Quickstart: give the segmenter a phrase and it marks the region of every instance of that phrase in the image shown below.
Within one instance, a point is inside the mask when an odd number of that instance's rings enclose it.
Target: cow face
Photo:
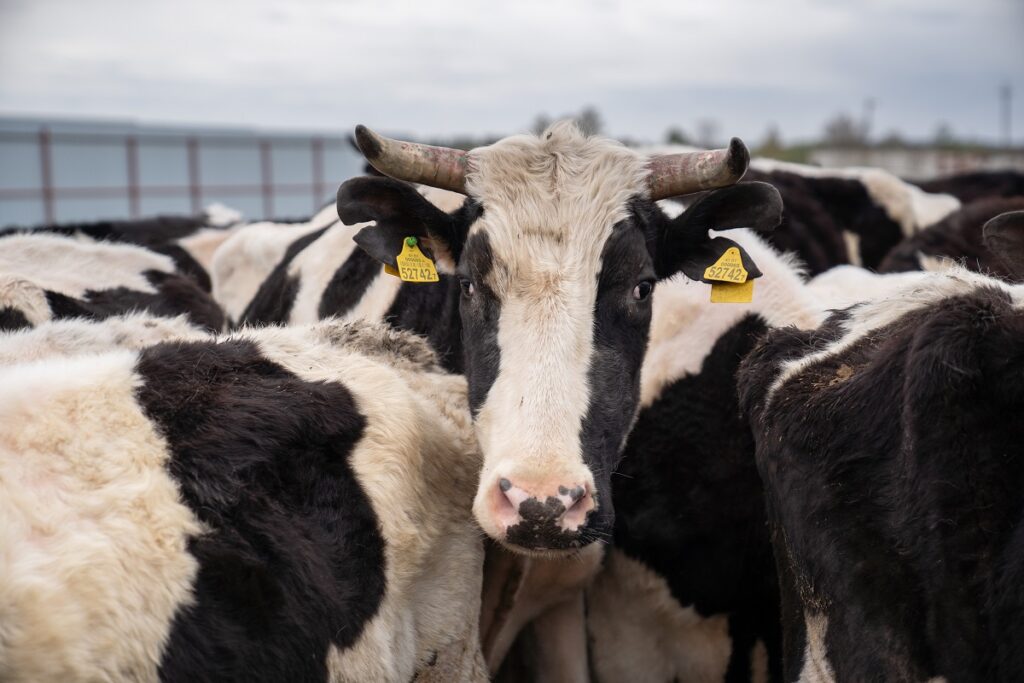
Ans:
[[[485,460],[474,505],[476,519],[490,536],[519,551],[568,551],[610,536],[614,519],[610,491],[611,477],[638,409],[640,371],[647,343],[655,281],[683,271],[697,279],[734,241],[708,237],[708,228],[773,227],[780,219],[781,203],[773,187],[751,183],[710,193],[672,222],[647,197],[647,160],[612,141],[581,136],[573,127],[557,126],[540,137],[519,136],[473,151],[466,185],[467,201],[459,211],[446,215],[425,201],[412,187],[384,177],[351,180],[339,190],[339,214],[345,222],[377,220],[355,238],[367,252],[392,266],[405,236],[418,234],[439,263],[460,279],[463,352],[476,431]],[[749,273],[759,275],[755,265],[743,254]]]

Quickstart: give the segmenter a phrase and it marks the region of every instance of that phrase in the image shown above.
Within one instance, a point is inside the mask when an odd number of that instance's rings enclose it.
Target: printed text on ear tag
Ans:
[[[743,266],[739,250],[735,247],[729,247],[714,264],[705,269],[703,277],[707,280],[740,284],[747,281],[748,273]]]
[[[416,237],[408,237],[404,239],[402,251],[396,258],[398,275],[402,281],[416,283],[424,283],[439,282],[439,277],[433,261],[424,254],[418,246],[418,241]]]
[[[753,294],[754,280],[752,279],[742,283],[713,282],[711,286],[711,303],[751,303]]]

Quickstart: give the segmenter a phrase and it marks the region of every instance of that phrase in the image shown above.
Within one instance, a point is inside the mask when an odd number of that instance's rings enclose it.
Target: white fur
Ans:
[[[781,255],[750,230],[740,229],[720,233],[742,245],[762,272],[762,277],[754,281],[753,301],[748,304],[710,304],[710,285],[690,280],[681,274],[657,284],[654,294],[650,341],[641,374],[641,407],[652,405],[664,387],[684,376],[699,373],[704,360],[719,338],[745,316],[752,313],[759,315],[770,326],[794,325],[807,329],[816,327],[824,317],[817,300],[806,291],[800,267],[792,256]]]
[[[243,221],[243,214],[237,210],[218,202],[216,202],[207,206],[204,212],[207,224],[214,227],[222,228],[234,225]]]
[[[240,224],[229,227],[219,228],[203,228],[190,235],[177,240],[177,244],[183,248],[208,274],[212,268],[214,255],[219,247],[243,226]]]
[[[289,245],[301,237],[338,221],[336,208],[332,205],[323,209],[309,222],[290,224],[266,222],[255,223],[239,228],[214,251],[210,270],[213,296],[230,320],[237,322],[263,282],[281,260]]]
[[[680,605],[671,594],[667,582],[657,574],[618,550],[609,551],[604,567],[588,591],[588,625],[595,678],[602,681],[629,681],[639,683],[671,681],[720,682],[724,679],[732,648],[727,615],[716,615],[706,618],[700,616],[693,607]]]
[[[806,631],[806,642],[804,654],[804,663],[798,678],[798,683],[836,683],[835,675],[827,656],[826,637],[828,626],[828,617],[823,614],[804,613]]]
[[[11,308],[21,313],[32,326],[38,325],[48,320],[53,316],[44,290],[32,282],[19,277],[0,274],[0,308]]]
[[[142,292],[155,293],[155,289],[145,277],[144,272],[150,269],[172,274],[175,270],[173,259],[134,245],[80,240],[57,235],[40,233],[36,234],[16,234],[0,239],[0,274],[6,277],[29,281],[44,289],[79,298],[88,290],[99,290],[123,287]]]
[[[100,321],[78,318],[49,321],[29,330],[0,333],[0,366],[33,361],[53,356],[68,356],[99,353],[116,349],[141,349],[164,341],[175,340],[194,341],[211,338],[207,333],[189,323],[186,316],[171,318],[153,316],[147,313],[134,313],[111,317]]]
[[[187,538],[201,531],[163,467],[169,449],[134,399],[136,352],[115,351],[73,358],[53,357],[0,370],[0,531],[0,678],[7,680],[154,680],[174,611],[188,604],[197,566],[186,548]],[[425,341],[381,326],[351,326],[331,320],[314,326],[244,330],[229,337],[253,340],[269,358],[309,381],[343,381],[368,423],[350,458],[354,471],[371,502],[386,540],[386,592],[382,606],[352,648],[328,652],[331,681],[409,681],[419,670],[422,680],[486,681],[477,632],[483,547],[469,509],[480,463],[473,437],[463,378],[437,370]]]
[[[293,259],[288,268],[288,274],[299,281],[299,288],[288,320],[293,324],[311,323],[319,320],[319,307],[324,291],[334,274],[345,262],[356,248],[353,237],[364,224],[348,226],[339,222],[328,230]]]
[[[180,500],[176,484],[164,470],[168,447],[135,402],[134,353],[123,351],[64,360],[60,358],[0,369],[0,530],[0,678],[9,682],[111,680],[157,681],[156,666],[176,610],[189,603],[197,565],[186,549],[187,538],[200,532],[200,524]]]
[[[589,399],[588,372],[592,354],[593,314],[601,251],[615,223],[627,217],[627,199],[645,192],[646,158],[608,139],[583,137],[573,124],[557,124],[540,136],[515,136],[471,152],[467,188],[470,195],[482,201],[486,211],[470,230],[487,232],[495,260],[487,283],[502,303],[497,337],[501,352],[500,370],[476,419],[477,433],[485,457],[484,482],[504,476],[538,496],[548,492],[531,488],[584,483],[593,492],[593,477],[583,464],[579,432]],[[487,532],[501,536],[486,514],[486,483],[478,495],[476,508]]]
[[[807,177],[828,177],[853,179],[862,182],[871,200],[884,208],[890,219],[899,224],[904,236],[909,236],[934,223],[960,208],[960,202],[952,195],[927,193],[917,187],[882,169],[868,167],[826,168],[759,158],[751,161],[751,168],[762,172],[783,171]]]

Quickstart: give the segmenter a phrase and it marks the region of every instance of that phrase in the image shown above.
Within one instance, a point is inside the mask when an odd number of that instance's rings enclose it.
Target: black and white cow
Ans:
[[[924,269],[933,270],[935,265],[922,263],[937,259],[950,260],[972,270],[997,276],[1003,279],[1010,279],[1013,275],[1000,255],[993,254],[983,241],[983,227],[989,220],[1003,213],[1024,210],[1024,195],[1016,197],[982,199],[966,205],[937,223],[906,239],[889,252],[879,265],[878,272],[901,272]]]
[[[977,171],[958,174],[915,183],[928,193],[945,193],[956,197],[964,204],[987,198],[1024,196],[1024,172],[1010,170],[1001,171]]]
[[[745,181],[767,182],[780,191],[785,208],[783,221],[770,237],[770,242],[779,249],[797,254],[812,276],[846,263],[875,269],[890,249],[903,239],[938,221],[961,206],[954,196],[927,192],[882,169],[874,168],[825,168],[755,157],[751,162]],[[649,148],[671,150],[689,148],[677,146]],[[678,199],[684,204],[690,199],[682,197]]]
[[[477,632],[483,546],[470,510],[481,460],[473,438],[464,378],[444,372],[423,340],[384,327],[327,322],[312,326],[241,331],[229,337],[182,340],[134,350],[109,348],[120,341],[107,330],[84,336],[60,321],[26,333],[38,336],[49,325],[55,354],[0,368],[0,519],[4,561],[0,563],[0,678],[6,681],[83,680],[410,681],[486,681]],[[111,320],[75,325],[110,328]]]
[[[639,372],[647,341],[653,283],[683,270],[697,278],[733,242],[721,237],[711,240],[708,228],[769,227],[778,216],[778,194],[766,186],[753,184],[717,191],[673,221],[657,208],[651,198],[733,182],[745,168],[745,151],[739,142],[729,151],[651,160],[610,140],[585,137],[570,125],[558,125],[541,136],[516,136],[467,153],[392,141],[361,128],[356,135],[369,160],[380,170],[408,181],[428,183],[469,196],[458,210],[445,214],[408,184],[391,178],[371,177],[349,180],[339,189],[338,210],[345,226],[363,225],[350,239],[358,244],[329,280],[361,284],[338,290],[358,306],[369,300],[391,324],[427,334],[451,367],[466,370],[477,432],[486,460],[474,511],[487,534],[523,551],[566,552],[612,535],[611,477],[639,404]],[[380,272],[380,263],[393,264],[406,236],[418,236],[447,277],[437,285],[404,285]],[[391,292],[371,295],[378,283]],[[331,296],[329,283],[316,308]]]
[[[641,409],[612,488],[616,519],[613,547],[585,596],[592,672],[596,681],[750,681],[781,680],[781,646],[779,598],[760,480],[755,463],[753,435],[740,414],[735,375],[742,359],[769,328],[792,326],[811,330],[823,319],[816,298],[806,289],[800,267],[747,230],[732,234],[757,263],[765,276],[756,281],[753,301],[748,304],[709,304],[707,285],[679,277],[660,284],[655,297],[650,344],[641,375]]]
[[[173,257],[133,244],[96,241],[57,234],[15,232],[0,238],[0,329],[18,329],[35,326],[47,320],[77,317],[100,319],[135,310],[171,317],[184,314],[194,323],[212,330],[221,330],[224,324],[223,314],[210,295],[189,275],[179,272]]]
[[[1024,501],[1024,420],[1024,287],[962,269],[938,273],[913,273],[891,295],[833,313],[818,330],[775,329],[744,361],[739,372],[740,400],[756,436],[758,468],[763,478],[782,595],[786,681],[971,681],[1018,680],[1024,665]],[[1018,276],[1024,274],[1024,211],[999,217],[986,227],[987,238]]]
[[[214,252],[241,224],[241,214],[220,204],[210,205],[203,214],[196,216],[165,215],[144,219],[116,220],[36,226],[32,228],[10,227],[0,230],[0,238],[14,234],[50,234],[63,235],[83,241],[114,242],[139,245],[158,253],[170,256],[174,261],[178,272],[190,276],[208,293],[211,288],[209,273]]]
[[[905,238],[938,221],[960,206],[953,196],[927,193],[881,169],[826,169],[760,159],[754,161],[746,179],[769,182],[779,190],[786,208],[782,223],[771,237],[772,244],[781,250],[794,252],[806,263],[810,274],[815,275],[837,265],[850,264],[875,269],[889,250]]]
[[[8,331],[0,331],[0,365],[30,362],[51,357],[96,353],[117,349],[142,349],[164,341],[176,340],[195,341],[207,339],[209,335],[207,331],[190,323],[185,316],[171,317],[155,316],[146,312],[136,312],[97,320],[85,318],[70,318],[48,321],[35,327]]]

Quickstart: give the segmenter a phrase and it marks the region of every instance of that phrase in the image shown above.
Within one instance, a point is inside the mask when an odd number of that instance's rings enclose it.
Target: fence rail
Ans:
[[[33,179],[22,174],[17,185],[0,187],[0,202],[14,200],[41,202],[42,217],[46,223],[55,223],[58,217],[57,204],[61,199],[126,199],[129,216],[141,216],[143,200],[153,198],[186,199],[193,213],[202,211],[204,204],[216,197],[246,197],[260,199],[264,219],[275,217],[275,198],[310,196],[310,211],[318,210],[330,188],[356,168],[341,169],[328,180],[325,161],[326,150],[342,150],[345,155],[355,157],[343,137],[201,134],[88,132],[56,132],[44,126],[35,131],[0,131],[0,150],[6,144],[34,144],[38,151],[38,179]],[[97,183],[59,184],[55,178],[55,150],[58,146],[65,149],[81,146],[100,146],[107,154],[119,148],[123,150],[123,165],[115,182],[107,183],[105,177]],[[238,150],[254,151],[259,179],[243,182],[203,182],[203,152]],[[155,148],[184,150],[184,176],[181,183],[167,182],[143,183],[140,149]],[[294,159],[287,169],[279,170],[283,178],[275,177],[274,151],[299,151],[309,160],[300,162],[305,168],[297,169]],[[248,164],[239,164],[238,173],[228,174],[244,178],[255,170]],[[88,150],[77,149],[74,154],[88,160]],[[289,175],[308,177],[309,181],[288,180]]]

